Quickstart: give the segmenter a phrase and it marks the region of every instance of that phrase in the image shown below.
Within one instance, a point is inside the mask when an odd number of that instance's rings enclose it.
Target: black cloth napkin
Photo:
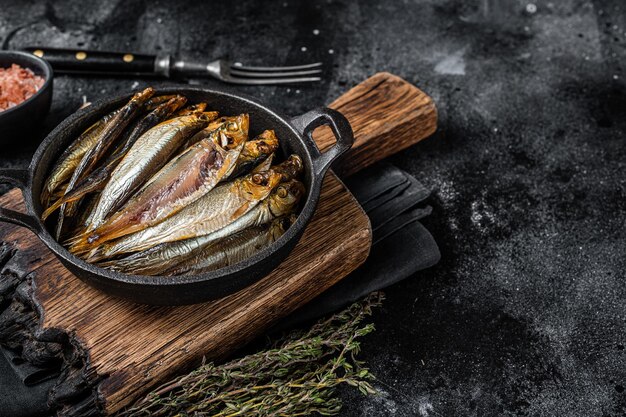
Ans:
[[[439,250],[432,236],[419,220],[432,213],[431,207],[423,204],[430,192],[412,176],[388,163],[379,163],[345,180],[345,184],[362,206],[370,218],[373,232],[373,243],[369,257],[364,264],[337,284],[274,326],[274,331],[285,330],[335,311],[362,298],[373,291],[382,289],[407,278],[416,272],[434,265],[440,260]],[[2,349],[5,355],[0,355],[0,417],[42,416],[47,414],[47,392],[54,383],[55,373],[27,364],[14,352]]]
[[[45,416],[49,414],[47,403],[48,390],[52,387],[58,374],[31,365],[19,359],[19,355],[2,347],[0,355],[0,417],[34,417]]]

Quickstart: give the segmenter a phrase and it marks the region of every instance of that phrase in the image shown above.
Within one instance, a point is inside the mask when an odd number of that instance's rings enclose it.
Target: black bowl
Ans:
[[[247,97],[223,91],[187,87],[158,90],[162,94],[183,94],[192,102],[206,102],[210,108],[225,114],[249,113],[250,117],[251,136],[266,129],[274,129],[279,138],[283,156],[295,153],[302,157],[304,168],[304,183],[307,189],[307,195],[297,220],[276,242],[242,262],[217,270],[202,274],[187,276],[149,276],[127,275],[93,265],[73,255],[57,242],[40,219],[42,209],[39,198],[43,184],[52,166],[59,156],[78,135],[103,115],[124,104],[130,98],[129,94],[99,102],[78,111],[63,122],[47,136],[35,154],[28,170],[0,170],[0,181],[10,182],[21,188],[23,192],[27,215],[0,207],[0,221],[8,221],[31,229],[41,240],[72,273],[87,283],[110,294],[142,303],[164,305],[192,304],[226,296],[255,282],[271,271],[289,254],[300,238],[315,211],[325,173],[336,158],[349,149],[353,142],[352,129],[343,115],[332,109],[320,108],[290,119]],[[322,124],[330,125],[337,140],[336,144],[324,153],[320,153],[311,136],[313,129]]]
[[[36,75],[40,76],[45,80],[43,86],[32,96],[18,105],[9,109],[0,112],[0,145],[6,145],[16,141],[21,140],[38,128],[50,109],[53,87],[53,72],[51,66],[44,60],[38,57],[28,53],[15,51],[0,51],[0,68],[7,68],[14,64],[30,69]]]

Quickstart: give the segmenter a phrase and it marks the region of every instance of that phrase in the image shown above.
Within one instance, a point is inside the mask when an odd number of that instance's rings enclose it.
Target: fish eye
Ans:
[[[267,185],[268,181],[268,180],[265,175],[259,174],[254,174],[251,179],[252,179],[252,182],[258,185],[264,186]]]
[[[288,195],[288,191],[285,187],[279,186],[277,190],[277,195],[281,198],[286,198]]]

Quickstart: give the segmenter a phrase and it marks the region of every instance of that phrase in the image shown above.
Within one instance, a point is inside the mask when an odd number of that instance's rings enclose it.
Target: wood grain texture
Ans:
[[[348,120],[353,127],[355,142],[353,146],[337,163],[333,170],[341,177],[352,174],[376,162],[411,146],[434,133],[437,126],[437,112],[435,104],[428,95],[403,79],[388,73],[380,72],[354,87],[333,102],[328,106],[341,112]],[[313,136],[321,149],[328,149],[335,141],[330,128],[324,127],[316,130]],[[374,148],[365,145],[370,143],[385,144]]]
[[[261,333],[277,320],[309,301],[352,271],[366,259],[371,243],[371,231],[367,215],[332,172],[325,178],[318,207],[301,240],[287,259],[273,272],[255,284],[226,298],[194,306],[160,307],[140,305],[108,296],[88,286],[68,272],[32,233],[16,226],[0,223],[0,241],[13,242],[24,268],[35,273],[15,290],[16,310],[28,310],[27,303],[38,313],[38,329],[19,339],[34,339],[38,343],[56,343],[66,346],[61,354],[55,344],[55,358],[63,358],[66,366],[50,396],[50,402],[56,406],[59,415],[72,416],[92,415],[95,403],[101,412],[110,414],[124,407],[151,388],[199,363],[203,356],[212,361],[222,359]],[[436,124],[434,105],[425,94],[393,75],[380,73],[358,85],[332,104],[349,118],[355,133],[355,149],[336,167],[345,174],[349,174],[420,140],[433,131]],[[0,206],[20,210],[21,194],[17,189],[0,197]],[[320,148],[327,149],[335,140],[319,129],[313,135]],[[389,117],[395,111],[397,117]]]

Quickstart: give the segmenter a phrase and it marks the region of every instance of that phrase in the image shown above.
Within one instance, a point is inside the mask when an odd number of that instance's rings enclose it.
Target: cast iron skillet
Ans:
[[[40,219],[42,209],[39,198],[43,184],[52,165],[67,146],[83,131],[103,115],[124,104],[132,95],[128,94],[113,99],[100,101],[71,115],[49,134],[36,151],[28,170],[0,170],[0,181],[11,183],[22,189],[26,207],[26,215],[0,207],[0,221],[10,222],[27,228],[34,232],[40,239],[72,273],[87,283],[109,294],[146,304],[167,305],[193,304],[225,296],[253,283],[271,271],[288,255],[300,238],[316,207],[324,175],[334,160],[351,147],[353,140],[352,130],[347,120],[339,112],[326,108],[320,108],[288,120],[265,106],[245,97],[226,92],[197,88],[168,88],[159,90],[160,94],[184,94],[192,103],[203,101],[208,103],[208,108],[217,110],[226,115],[250,113],[251,137],[266,129],[274,129],[280,141],[283,156],[295,153],[302,157],[304,168],[303,181],[307,189],[307,195],[296,222],[275,243],[242,262],[206,274],[173,277],[128,275],[97,267],[71,254],[55,240]],[[310,136],[313,129],[324,124],[329,125],[336,136],[337,143],[325,153],[321,154]]]

